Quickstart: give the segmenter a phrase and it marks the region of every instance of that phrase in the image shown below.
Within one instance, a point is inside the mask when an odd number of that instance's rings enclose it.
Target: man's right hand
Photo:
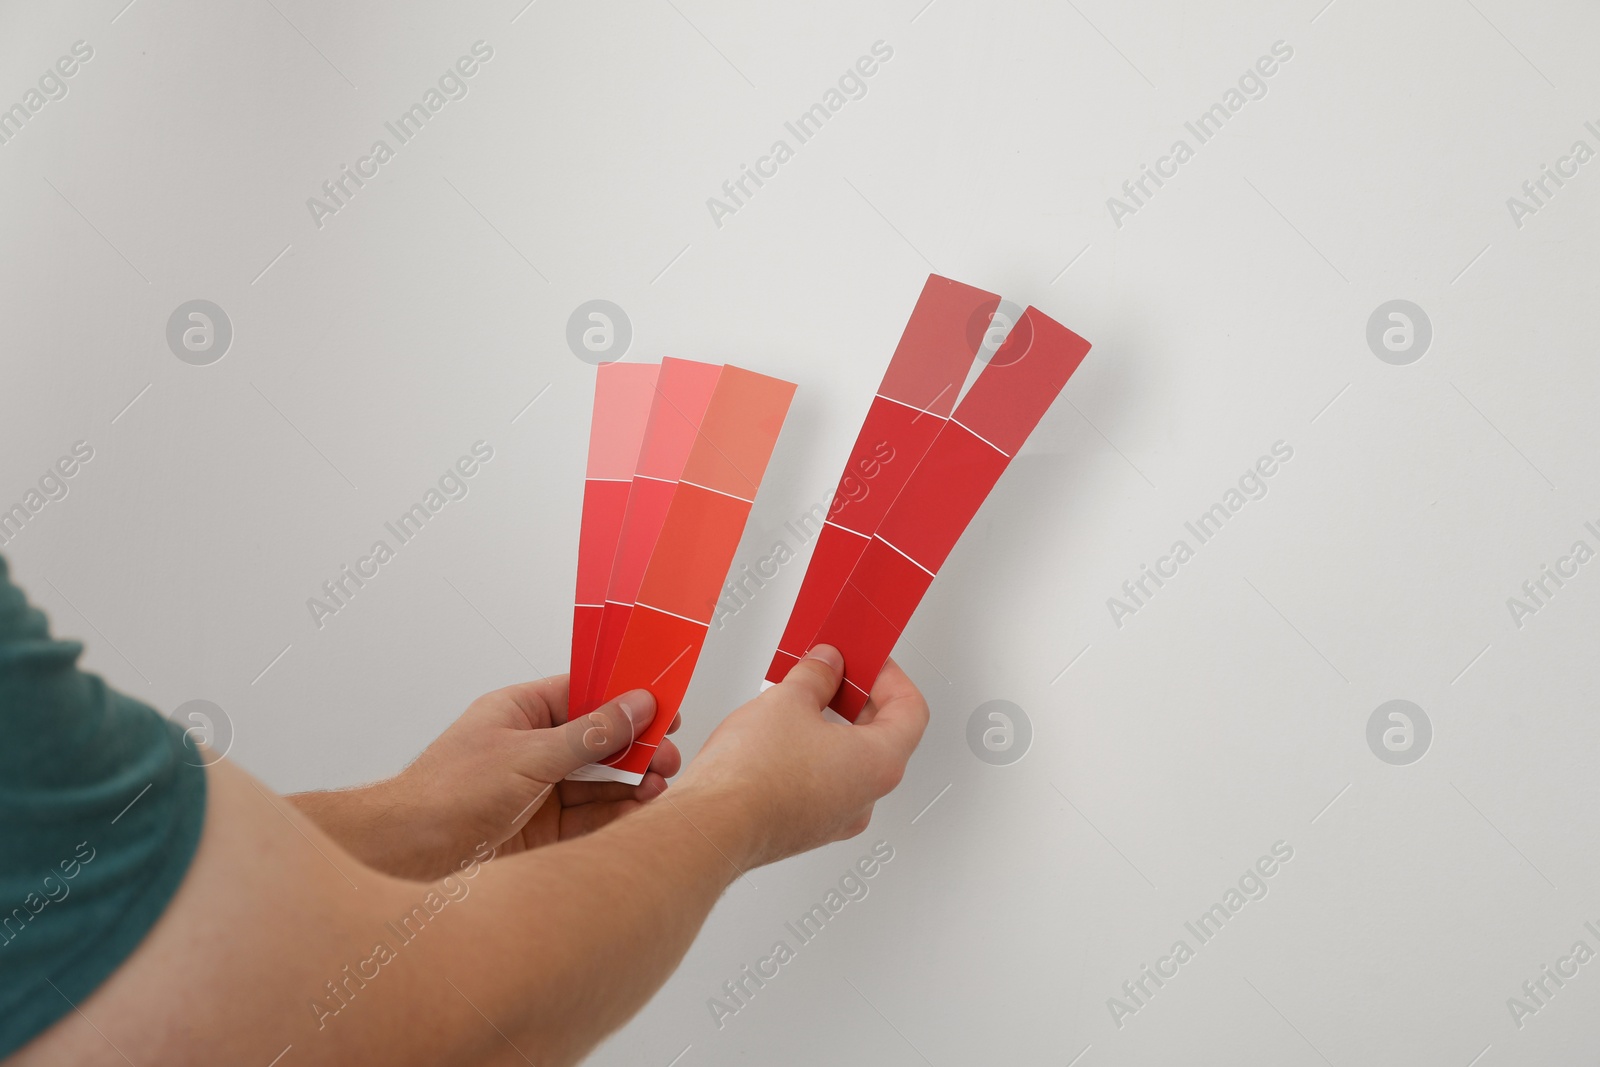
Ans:
[[[867,827],[875,801],[895,788],[930,718],[927,703],[910,678],[890,659],[875,682],[869,703],[853,726],[827,719],[823,712],[842,680],[843,657],[833,646],[818,645],[792,669],[784,681],[732,712],[714,731],[669,794],[670,798],[701,790],[717,793],[741,808],[760,813],[747,861],[753,867],[859,834]]]

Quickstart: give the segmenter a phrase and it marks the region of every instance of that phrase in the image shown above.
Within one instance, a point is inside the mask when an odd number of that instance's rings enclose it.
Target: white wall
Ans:
[[[94,54],[0,151],[0,318],[4,324],[0,499],[9,505],[80,439],[95,457],[3,552],[62,632],[87,638],[89,666],[159,707],[214,700],[234,724],[232,757],[282,791],[353,782],[395,771],[481,691],[565,666],[591,368],[566,349],[567,315],[593,297],[625,307],[638,360],[669,354],[742,364],[801,384],[740,559],[764,555],[780,527],[828,492],[924,277],[931,269],[1042,307],[1096,347],[950,559],[898,651],[935,706],[927,741],[865,836],[736,882],[671,984],[593,1060],[599,1064],[1008,1063],[1507,1064],[1592,1059],[1600,964],[1591,964],[1518,1029],[1506,1001],[1600,923],[1594,763],[1599,562],[1516,626],[1506,599],[1600,523],[1593,319],[1600,163],[1589,163],[1517,226],[1506,200],[1581,139],[1600,150],[1595,11],[1577,2],[1203,4],[944,0],[786,5],[681,1],[412,4],[108,0],[0,7],[0,105],[10,105],[80,39]],[[681,735],[688,750],[757,683],[801,576],[796,562],[708,645]],[[349,606],[317,629],[305,603],[478,439],[496,458]],[[880,838],[895,856],[855,901],[719,1031],[707,1003]],[[715,225],[705,202],[880,39],[894,56],[738,213]],[[305,204],[479,39],[494,57],[320,229]],[[1279,440],[1294,456],[1138,613],[1116,626],[1106,603]],[[1106,201],[1170,144],[1279,40],[1293,57],[1134,214],[1114,223]],[[192,367],[168,350],[167,317],[195,297],[221,305],[235,334],[221,361]],[[968,749],[968,717],[993,698],[1024,708],[1034,735],[1025,760],[993,767]],[[1390,366],[1367,347],[1368,316],[1401,297],[1426,309],[1434,339],[1420,362]],[[1424,708],[1434,735],[1421,762],[1391,766],[1368,748],[1367,720],[1391,698]],[[1294,854],[1209,945],[1184,929],[1278,841]],[[1119,1029],[1106,1002],[1182,937],[1196,954]]]

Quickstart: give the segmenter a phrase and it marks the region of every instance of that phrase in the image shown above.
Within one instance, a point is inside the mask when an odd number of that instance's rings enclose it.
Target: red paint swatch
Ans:
[[[605,701],[600,692],[613,667],[647,565],[659,539],[676,487],[698,436],[700,426],[724,367],[669,357],[663,360],[652,394],[652,402],[627,497],[621,532],[612,558],[582,703],[569,703],[569,714],[585,714]]]
[[[658,705],[652,723],[627,750],[605,763],[581,768],[571,778],[638,783],[681,706],[725,580],[796,387],[792,384],[732,366],[721,369],[675,481],[658,513],[652,509],[647,517],[656,531],[635,582],[630,570],[620,591],[633,593],[612,655],[590,691],[594,707],[638,687],[651,691]],[[617,567],[613,567],[613,591],[622,561],[623,547],[619,545]],[[661,503],[652,490],[651,509]]]
[[[581,519],[571,656],[569,709],[585,705],[612,562],[621,535],[631,481],[636,468],[660,369],[659,365],[614,363],[601,366],[597,373]]]
[[[816,633],[814,643],[834,644],[845,656],[845,681],[830,706],[852,722],[864,706],[871,686],[937,572],[1015,454],[1085,357],[1090,343],[1029,306],[942,428],[864,548],[844,587]]]
[[[929,275],[866,416],[831,502],[828,520],[818,537],[798,596],[766,678],[780,682],[790,668],[816,641],[816,634],[876,529],[949,416],[982,342],[985,329],[1000,300],[997,295],[936,275]]]

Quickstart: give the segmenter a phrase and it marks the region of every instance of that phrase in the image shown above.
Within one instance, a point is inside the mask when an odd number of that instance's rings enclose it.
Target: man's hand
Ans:
[[[374,868],[402,877],[427,880],[449,874],[485,842],[503,856],[588,833],[661,794],[682,763],[680,753],[670,740],[663,740],[641,784],[565,781],[566,774],[623,750],[652,719],[656,702],[646,690],[629,692],[576,721],[567,721],[568,678],[558,676],[499,689],[481,697],[407,768],[393,778],[353,790],[295,795],[289,799],[351,852]]]
[[[480,700],[402,776],[366,790],[301,796],[294,811],[227,759],[209,766],[202,840],[178,893],[138,948],[92,997],[20,1053],[27,1064],[127,1062],[175,1065],[265,1061],[284,1048],[298,1064],[574,1063],[639,1009],[678,964],[713,905],[738,871],[861,831],[876,800],[896,784],[927,720],[927,704],[896,666],[887,665],[858,726],[829,722],[822,710],[839,683],[839,653],[819,647],[781,683],[729,715],[673,789],[624,818],[614,818],[659,788],[560,782],[569,770],[627,744],[635,721],[616,709],[566,724],[564,680],[505,689]],[[383,848],[414,877],[428,865],[447,874],[431,887],[370,869],[345,849]],[[519,850],[557,837],[571,838],[489,863],[458,867],[484,841]],[[656,772],[671,773],[680,757],[665,745]],[[320,827],[304,814],[321,808],[334,814]],[[170,992],[196,990],[179,1011]]]
[[[759,814],[744,866],[752,867],[861,833],[868,826],[874,802],[897,786],[930,717],[925,699],[896,663],[889,660],[874,684],[869,702],[854,725],[827,720],[823,712],[842,680],[843,658],[836,648],[819,644],[790,671],[785,680],[734,711],[711,734],[674,791],[674,795],[711,791]]]

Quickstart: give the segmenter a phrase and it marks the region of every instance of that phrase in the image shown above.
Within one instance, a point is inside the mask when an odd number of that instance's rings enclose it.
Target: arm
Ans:
[[[713,734],[678,786],[590,834],[488,863],[466,853],[453,874],[430,886],[379,873],[362,864],[299,812],[226,762],[214,766],[205,834],[184,886],[136,953],[95,995],[21,1054],[18,1063],[89,1062],[270,1062],[291,1044],[294,1063],[572,1063],[636,1011],[673,970],[723,889],[741,871],[864,829],[874,800],[895,785],[926,721],[926,704],[897,667],[886,668],[863,725],[827,723],[821,711],[839,681],[836,652],[833,660],[804,660],[787,681],[734,712]]]
[[[362,787],[297,794],[285,798],[351,854],[372,868],[405,878],[433,879],[453,872],[458,861],[483,841],[503,855],[587,833],[666,791],[666,778],[679,771],[682,757],[670,739],[662,743],[639,786],[565,781],[565,776],[580,765],[604,759],[622,748],[653,718],[654,700],[645,690],[625,694],[590,713],[578,724],[568,725],[568,679],[565,675],[507,687],[479,697],[428,749],[398,775]]]

